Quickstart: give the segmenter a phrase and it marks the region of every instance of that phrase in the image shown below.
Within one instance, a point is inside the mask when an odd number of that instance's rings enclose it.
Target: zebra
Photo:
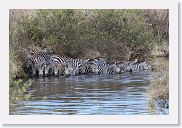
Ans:
[[[80,69],[80,72],[78,73],[83,74],[87,74],[91,73],[91,64],[89,63],[89,59],[84,61],[83,60],[82,65]]]
[[[109,66],[106,61],[105,59],[99,58],[95,58],[97,59],[93,59],[89,60],[90,66],[90,70],[91,68],[90,72],[94,74],[107,74],[107,71]]]
[[[120,72],[120,68],[117,64],[116,61],[114,64],[108,65],[107,74],[119,74]]]
[[[52,75],[57,76],[62,75],[68,76],[72,75],[87,74],[91,73],[94,74],[113,74],[125,72],[128,72],[144,70],[150,70],[152,69],[150,65],[145,61],[143,62],[139,62],[136,58],[135,61],[126,61],[119,63],[108,64],[105,58],[101,58],[87,59],[75,59],[62,55],[58,55],[54,54],[53,50],[46,48],[39,52],[33,49],[27,48],[29,49],[24,49],[26,59],[25,68],[29,75],[33,76],[37,76],[37,74],[40,76],[45,76]]]
[[[64,71],[65,64],[66,60],[65,57],[54,54],[53,55],[52,54],[49,60],[49,62],[48,60],[45,66],[45,76],[48,76],[48,74],[56,76],[61,75],[63,75]]]
[[[83,63],[86,63],[84,62],[88,60],[80,59],[76,59],[70,58],[66,61],[65,66],[65,70],[64,74],[65,76],[76,75],[81,74],[81,73],[83,70]]]
[[[148,70],[152,70],[152,69],[151,65],[147,64],[147,63],[145,60],[144,62],[140,62],[133,64],[131,64],[129,65],[131,70],[134,71]]]
[[[140,70],[151,70],[152,68],[149,64],[148,65],[146,61],[142,62],[139,62],[136,58],[135,61],[133,61],[127,62],[127,61],[117,64],[120,69],[120,73],[125,72],[142,71]]]
[[[124,61],[126,62],[118,63],[117,62],[117,66],[120,68],[120,72],[118,73],[128,72],[132,72],[132,71],[129,65],[130,65],[130,62]]]
[[[51,58],[51,54],[52,54],[51,52],[44,49],[43,51],[39,52],[35,50],[28,48],[29,49],[24,49],[25,54],[26,58],[26,65],[27,69],[31,72],[31,76],[37,76],[38,73],[38,76],[44,76],[45,71],[46,67],[46,65],[48,65]]]
[[[92,72],[95,74],[115,74],[120,72],[120,69],[116,62],[112,64],[108,64],[105,59],[101,59],[103,58],[94,60],[94,62],[91,67],[92,67]]]
[[[37,71],[39,76],[43,76],[44,70],[44,66],[46,62],[46,61],[43,55],[35,50],[31,49],[25,49],[24,52],[25,50],[25,55],[27,58],[27,65],[25,65],[29,67],[27,68],[32,70],[32,72],[31,76],[37,76]]]

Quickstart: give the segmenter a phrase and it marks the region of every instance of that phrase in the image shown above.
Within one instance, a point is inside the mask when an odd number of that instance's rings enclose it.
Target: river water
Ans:
[[[157,114],[161,114],[160,109],[155,111],[156,112],[151,112],[149,103],[148,88],[150,84],[150,81],[153,76],[153,71],[145,71],[141,72],[128,72],[120,74],[112,75],[86,75],[72,76],[67,78],[63,77],[56,77],[36,78],[32,79],[33,81],[33,86],[29,89],[29,93],[31,93],[31,97],[27,100],[22,100],[17,103],[12,105],[14,109],[10,109],[10,114],[17,115],[27,115],[31,114],[38,115],[36,114],[70,115],[124,115],[142,115]]]

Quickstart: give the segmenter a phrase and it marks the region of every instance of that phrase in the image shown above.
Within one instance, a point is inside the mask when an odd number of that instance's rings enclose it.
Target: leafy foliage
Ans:
[[[106,57],[109,61],[124,60],[129,60],[134,58],[143,59],[141,60],[148,58],[153,50],[156,43],[161,41],[159,39],[163,40],[168,40],[166,36],[159,36],[156,39],[156,31],[160,31],[161,34],[164,27],[165,28],[169,23],[165,21],[168,16],[168,10],[157,11],[156,13],[165,15],[156,17],[152,12],[156,10],[134,10],[130,9],[124,10],[111,10],[84,10],[65,9],[60,10],[10,10],[10,51],[14,51],[16,55],[20,62],[22,61],[22,53],[21,48],[26,47],[34,47],[39,48],[49,47],[53,49],[55,53],[60,54],[64,54],[71,57],[76,58],[92,58],[100,56]],[[163,27],[159,28],[161,24]],[[164,31],[168,31],[167,29]]]

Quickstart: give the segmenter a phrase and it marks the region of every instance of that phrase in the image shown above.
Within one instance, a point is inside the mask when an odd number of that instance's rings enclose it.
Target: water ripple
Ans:
[[[145,114],[151,114],[148,110],[148,103],[147,90],[150,80],[149,82],[150,73],[146,72],[139,72],[137,73],[125,73],[117,75],[88,75],[72,76],[68,78],[60,77],[55,78],[53,77],[50,78],[34,79],[34,86],[30,90],[32,93],[32,98],[28,101],[20,101],[17,105],[14,111],[11,111],[10,114],[18,114],[22,115],[37,114],[43,114],[66,115],[70,115],[74,114],[83,115],[122,115]]]

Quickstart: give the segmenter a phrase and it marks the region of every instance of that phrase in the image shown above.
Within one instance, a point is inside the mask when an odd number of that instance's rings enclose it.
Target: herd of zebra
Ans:
[[[75,59],[62,55],[60,55],[54,54],[53,50],[48,48],[45,48],[39,52],[33,49],[27,48],[23,49],[24,53],[25,61],[24,68],[26,73],[30,76],[69,76],[83,74],[118,74],[124,72],[130,72],[144,70],[149,70],[153,69],[151,67],[146,61],[140,62],[136,59],[135,61],[124,61],[124,62],[108,64],[105,58],[99,57],[101,58],[89,59]]]

